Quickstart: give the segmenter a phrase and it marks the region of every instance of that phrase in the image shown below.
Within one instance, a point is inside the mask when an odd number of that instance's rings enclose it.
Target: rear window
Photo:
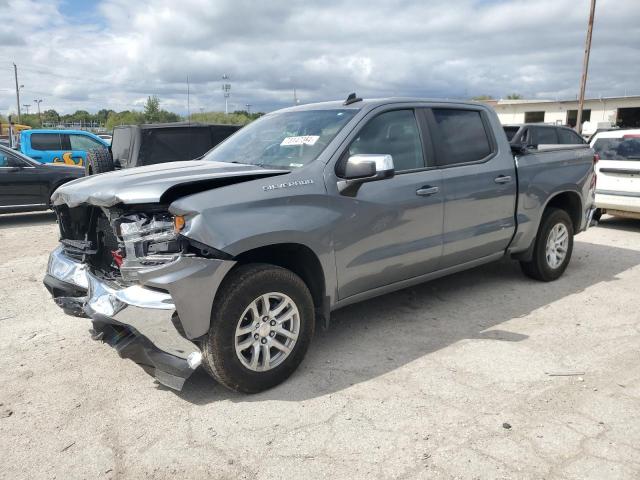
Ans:
[[[72,150],[84,151],[88,151],[92,149],[98,149],[105,148],[104,145],[95,139],[85,135],[71,134],[70,137],[70,146]]]
[[[31,146],[34,150],[45,151],[55,150],[56,151],[62,150],[61,139],[60,134],[46,133],[33,133],[31,136]]]
[[[452,109],[432,109],[438,129],[436,140],[439,147],[438,164],[447,165],[477,161],[481,160],[488,156],[492,151],[490,142],[480,112],[472,110]]]
[[[142,145],[138,158],[138,165],[145,165],[177,161],[190,160],[201,156],[213,147],[210,129],[206,127],[190,128],[162,128],[146,130],[142,132],[143,136]]]
[[[530,127],[530,144],[535,145],[551,145],[558,144],[558,137],[556,133],[556,129],[551,127]]]
[[[596,140],[593,146],[595,152],[599,155],[601,159],[608,160],[640,160],[640,137],[624,137],[620,138],[601,138]]]
[[[561,128],[557,130],[560,144],[584,144],[585,142],[582,137],[575,132],[571,130],[565,128]]]
[[[508,140],[509,141],[511,141],[520,128],[521,127],[503,127]]]

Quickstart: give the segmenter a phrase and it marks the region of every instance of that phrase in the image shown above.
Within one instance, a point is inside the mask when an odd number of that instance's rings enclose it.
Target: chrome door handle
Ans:
[[[417,196],[430,196],[435,194],[439,192],[439,187],[429,186],[424,186],[416,191]]]
[[[500,175],[494,179],[495,183],[502,184],[510,182],[512,178],[511,176]]]

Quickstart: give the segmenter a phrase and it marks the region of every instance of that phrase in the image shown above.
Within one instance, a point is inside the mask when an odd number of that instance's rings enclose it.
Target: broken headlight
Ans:
[[[139,270],[167,263],[177,259],[181,252],[181,247],[179,237],[179,231],[184,225],[184,219],[178,223],[175,217],[167,213],[158,213],[154,214],[131,214],[118,218],[114,223],[114,227],[124,249],[114,253],[114,258],[118,264],[124,280],[133,281],[137,280]]]

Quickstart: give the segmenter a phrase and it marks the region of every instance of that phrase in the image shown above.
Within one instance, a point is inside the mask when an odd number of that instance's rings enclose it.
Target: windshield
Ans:
[[[640,160],[640,136],[624,136],[620,138],[600,138],[596,140],[593,146],[596,153],[604,160]]]
[[[248,125],[204,156],[204,160],[223,162],[230,162],[274,167],[299,168],[315,160],[342,128],[359,111],[354,109],[337,109],[335,110],[312,110],[274,113],[265,116]]]

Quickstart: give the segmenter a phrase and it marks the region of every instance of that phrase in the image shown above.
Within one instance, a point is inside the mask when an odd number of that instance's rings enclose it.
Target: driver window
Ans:
[[[13,155],[2,153],[0,151],[0,167],[8,167],[12,168],[19,167],[24,167],[29,166],[27,163]],[[4,165],[2,158],[4,155]]]
[[[359,133],[349,147],[349,156],[360,154],[388,154],[392,156],[396,172],[421,168],[425,167],[423,152],[417,122],[413,110],[397,110],[383,113],[369,121]]]

